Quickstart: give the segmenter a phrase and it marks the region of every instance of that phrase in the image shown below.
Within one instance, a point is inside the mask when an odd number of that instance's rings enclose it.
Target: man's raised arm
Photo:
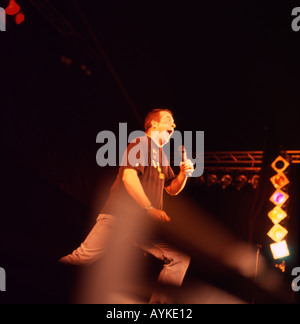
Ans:
[[[194,167],[192,162],[190,161],[192,160],[185,160],[187,161],[181,163],[180,168],[181,171],[180,172],[177,177],[173,180],[169,186],[165,188],[166,190],[170,195],[175,196],[179,194],[184,188],[186,184],[187,180],[187,173],[191,173],[194,171]]]

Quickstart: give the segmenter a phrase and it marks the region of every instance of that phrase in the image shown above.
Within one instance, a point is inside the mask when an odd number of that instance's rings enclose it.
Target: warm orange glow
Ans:
[[[16,15],[15,20],[16,24],[18,24],[18,25],[22,23],[23,21],[24,23],[25,17],[25,16],[23,12],[20,12],[20,13]]]
[[[274,170],[279,173],[279,172],[283,172],[289,167],[290,163],[287,161],[281,156],[280,156],[271,164],[273,165],[271,165]]]
[[[290,183],[288,179],[285,175],[285,174],[281,172],[270,179],[272,183],[276,189],[280,189],[284,187],[285,186]]]
[[[288,233],[288,232],[285,228],[278,224],[277,224],[272,227],[273,228],[269,231],[268,235],[272,240],[278,243],[279,242],[283,240],[284,238]]]
[[[271,196],[270,201],[277,206],[281,206],[289,199],[289,195],[282,191],[278,189],[277,189],[275,193]]]
[[[286,257],[288,257],[290,254],[287,243],[286,241],[281,241],[283,242],[271,244],[270,246],[272,253],[274,259],[280,259]]]
[[[270,211],[268,215],[269,217],[275,225],[279,223],[284,219],[287,217],[287,213],[284,211],[278,206],[277,206],[271,211]]]
[[[275,225],[271,229],[267,234],[275,243],[270,245],[274,260],[286,257],[290,255],[286,241],[284,239],[288,233],[288,230],[281,226],[279,223],[287,217],[287,213],[281,208],[286,202],[289,198],[289,195],[283,191],[281,189],[288,185],[290,182],[284,172],[290,165],[288,161],[281,156],[278,156],[272,164],[272,168],[278,173],[269,179],[276,190],[271,197],[270,200],[276,207],[268,213],[268,216]]]
[[[17,4],[15,0],[10,0],[10,2],[8,6],[5,10],[6,14],[8,15],[12,15],[12,16],[17,14],[20,10],[20,6]]]

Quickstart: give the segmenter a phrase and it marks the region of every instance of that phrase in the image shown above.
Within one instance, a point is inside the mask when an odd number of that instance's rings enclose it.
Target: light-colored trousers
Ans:
[[[59,262],[67,264],[80,265],[88,265],[93,263],[103,256],[107,249],[108,244],[111,239],[113,230],[116,220],[115,216],[104,214],[100,214],[98,217],[95,225],[82,244],[70,254],[60,259]],[[159,275],[158,282],[179,287],[181,286],[190,263],[190,257],[186,254],[163,242],[139,241],[134,243],[146,252],[163,261],[164,265]],[[169,296],[160,292],[154,292],[149,303],[166,304],[173,303],[173,299]],[[120,238],[117,243],[122,245],[122,238]]]

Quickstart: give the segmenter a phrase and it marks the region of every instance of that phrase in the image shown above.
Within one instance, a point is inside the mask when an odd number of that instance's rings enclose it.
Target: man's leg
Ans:
[[[162,283],[179,287],[181,286],[190,263],[190,257],[186,254],[169,245],[165,243],[159,242],[153,243],[146,243],[138,244],[141,248],[150,254],[163,261],[164,265],[162,270],[160,273],[158,280],[161,284]],[[174,303],[174,300],[170,295],[159,292],[154,292],[151,298],[150,303],[155,304],[170,304]]]
[[[100,214],[95,225],[85,240],[80,247],[75,250],[70,254],[60,259],[59,262],[67,264],[80,265],[87,265],[91,264],[96,261],[103,256],[104,252],[107,248],[108,242],[111,238],[113,224],[115,221],[115,217],[111,215],[104,214]]]

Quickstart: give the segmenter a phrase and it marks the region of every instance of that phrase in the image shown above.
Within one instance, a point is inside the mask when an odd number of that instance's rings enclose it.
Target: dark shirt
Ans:
[[[175,177],[174,173],[170,165],[167,157],[162,148],[158,147],[152,139],[146,135],[138,138],[133,142],[131,142],[123,156],[123,159],[116,179],[110,191],[110,194],[101,212],[105,214],[120,215],[130,213],[140,213],[144,211],[128,193],[122,180],[123,173],[125,169],[132,169],[136,170],[145,193],[154,207],[163,210],[163,193],[164,187],[168,187]]]

